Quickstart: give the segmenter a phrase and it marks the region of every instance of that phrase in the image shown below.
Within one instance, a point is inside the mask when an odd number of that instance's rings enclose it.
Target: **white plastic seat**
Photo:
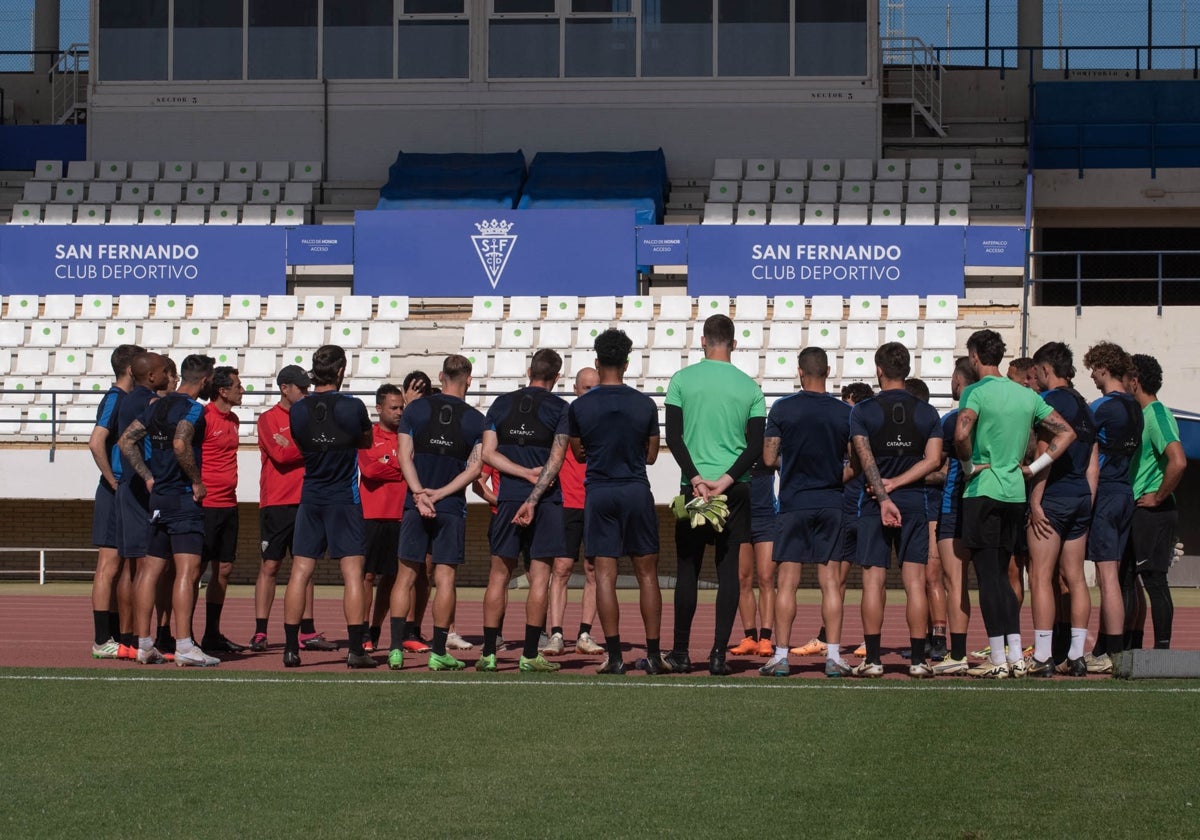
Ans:
[[[63,326],[62,322],[54,322],[40,321],[31,325],[29,337],[26,342],[27,347],[59,347],[62,342]]]
[[[225,205],[240,205],[247,202],[247,185],[243,183],[227,182],[216,184],[216,194],[215,203]]]
[[[644,355],[642,350],[634,348],[629,355],[624,376],[627,381],[635,380],[639,378],[643,375],[644,365]]]
[[[225,312],[224,297],[219,294],[206,293],[194,295],[191,300],[190,316],[195,319],[215,321],[223,318]]]
[[[709,203],[735,203],[739,197],[739,182],[736,180],[715,180],[710,183],[708,188],[707,199]]]
[[[907,159],[901,158],[885,158],[878,161],[875,168],[875,178],[879,181],[903,181],[907,179],[907,174],[908,164]]]
[[[837,225],[853,225],[857,226],[866,225],[868,221],[868,209],[866,205],[846,204],[841,204],[838,209]]]
[[[523,352],[512,350],[498,351],[493,358],[491,377],[518,379],[524,377],[527,369],[527,355]]]
[[[248,323],[245,321],[219,320],[216,325],[214,345],[220,347],[246,347],[250,345]]]
[[[5,319],[13,320],[18,319],[32,319],[38,317],[39,304],[37,295],[9,295],[7,299],[8,304],[4,314]]]
[[[158,180],[160,176],[160,165],[158,161],[132,161],[130,165],[129,180],[137,182],[153,182]]]
[[[109,376],[82,376],[79,383],[79,389],[82,393],[76,396],[74,402],[95,405],[101,401],[102,396],[109,388],[112,380],[111,371]],[[93,410],[92,417],[92,424],[94,427],[95,415]]]
[[[911,351],[917,348],[917,326],[915,322],[889,320],[884,323],[884,342],[899,342]]]
[[[208,209],[207,223],[217,225],[235,225],[239,223],[239,207],[236,205],[213,205]]]
[[[258,320],[261,316],[261,295],[234,295],[230,296],[228,317],[233,319]]]
[[[929,321],[938,320],[947,320],[956,321],[958,317],[958,298],[954,296],[932,295],[925,298],[925,320]]]
[[[873,179],[875,175],[875,159],[846,159],[843,164],[843,171],[842,176],[845,181],[869,181]]]
[[[898,225],[902,224],[902,209],[900,204],[873,204],[870,209],[870,225]]]
[[[97,321],[79,320],[73,320],[66,323],[66,332],[63,343],[63,347],[90,349],[98,346],[100,325]]]
[[[335,298],[331,295],[306,295],[303,299],[303,303],[300,320],[331,320],[335,315]]]
[[[953,350],[956,346],[956,323],[951,321],[939,321],[933,322],[927,321],[924,325],[922,339],[922,348],[927,350],[932,349],[940,349]]]
[[[616,317],[616,296],[589,296],[584,299],[584,307],[583,320],[592,321],[613,321]]]
[[[807,203],[812,204],[835,204],[838,200],[838,183],[835,181],[813,181],[808,184],[807,191]]]
[[[11,404],[28,404],[34,401],[34,394],[32,393],[36,386],[36,378],[27,376],[8,376],[3,380],[2,387],[5,392],[0,398],[0,402]]]
[[[797,204],[786,204],[776,203],[771,205],[770,212],[769,224],[774,225],[797,225],[801,224],[801,205]]]
[[[840,201],[844,204],[866,204],[870,203],[871,197],[871,185],[869,181],[845,181],[841,182]]]
[[[766,321],[768,297],[761,295],[737,295],[734,302],[736,316],[739,321]]]
[[[155,224],[168,225],[172,223],[173,213],[173,208],[168,205],[147,205],[142,212],[142,224]]]
[[[194,167],[192,161],[166,161],[163,166],[161,177],[162,181],[181,182],[189,181],[193,178]]]
[[[654,300],[652,296],[627,295],[622,298],[621,315],[621,321],[648,321],[653,319],[654,313]]]
[[[938,223],[942,225],[969,225],[969,214],[967,204],[943,204],[939,206],[938,219]]]
[[[264,405],[276,392],[276,388],[273,378],[254,378],[242,376],[241,380],[246,392],[243,396],[243,409],[256,407]]]
[[[573,346],[573,322],[563,321],[543,321],[539,327],[537,343],[539,348],[552,348],[560,351]]]
[[[842,179],[842,159],[812,159],[810,178],[815,181],[837,181]]]
[[[845,347],[849,349],[862,350],[875,350],[879,345],[878,322],[849,321],[846,325]]]
[[[935,158],[913,158],[909,163],[909,171],[908,176],[910,180],[925,181],[936,181],[939,177],[939,160]]]
[[[298,317],[299,305],[299,299],[294,295],[269,295],[267,299],[266,310],[263,316],[264,320],[294,320]]]
[[[499,344],[500,348],[531,348],[533,344],[534,331],[532,323],[523,321],[505,321],[501,326],[501,335]]]
[[[175,224],[180,225],[203,225],[207,223],[207,214],[205,205],[197,204],[190,205],[184,204],[175,207]]]
[[[842,376],[853,381],[871,381],[875,378],[874,349],[861,349],[847,350],[842,359]]]
[[[692,298],[688,295],[664,295],[659,299],[658,321],[691,321],[693,317],[693,305]]]
[[[955,180],[953,181],[942,181],[940,189],[940,199],[943,204],[969,204],[970,200],[971,186],[970,181]]]
[[[289,181],[291,177],[290,166],[289,162],[285,161],[264,161],[259,164],[259,176],[263,181],[276,182],[284,182]]]
[[[896,320],[909,322],[918,320],[920,313],[920,298],[916,295],[892,295],[887,298],[887,320]]]
[[[95,426],[95,410],[87,406],[73,405],[67,407],[64,412],[63,418],[59,425],[57,434],[71,439],[80,440],[88,438]]]
[[[49,294],[44,296],[42,310],[39,317],[43,320],[68,320],[75,317],[76,309],[76,300],[74,294]]]
[[[904,225],[931,225],[935,224],[935,205],[931,204],[914,204],[910,203],[905,206],[905,212]]]
[[[744,172],[744,161],[739,158],[719,158],[714,161],[713,176],[713,180],[740,180]]]
[[[645,367],[645,375],[649,377],[669,379],[682,368],[681,354],[675,350],[656,349],[649,352]]]
[[[767,211],[765,203],[752,204],[740,203],[736,207],[736,219],[735,223],[739,225],[767,225]]]
[[[835,223],[834,204],[807,204],[805,208],[803,224],[808,225],[832,225]]]
[[[54,181],[62,178],[62,162],[57,160],[39,160],[35,162],[34,174],[34,178],[38,180],[47,180]]]
[[[841,321],[844,315],[843,300],[840,295],[814,295],[811,300],[811,312],[810,319],[814,321]]]
[[[77,204],[84,199],[84,190],[82,182],[72,181],[60,181],[55,186],[52,202],[57,203]]]
[[[594,350],[588,349],[577,349],[569,354],[569,362],[564,371],[567,377],[574,378],[582,369],[594,366],[596,358]]]
[[[849,299],[849,320],[865,320],[878,321],[881,316],[882,308],[882,298],[878,295],[851,295]]]
[[[246,225],[268,225],[272,224],[272,216],[271,207],[264,205],[260,205],[248,204],[241,207],[241,224]]]
[[[771,181],[745,181],[740,186],[740,194],[739,201],[743,203],[769,203],[771,199]]]
[[[196,161],[194,178],[196,181],[215,182],[220,182],[226,180],[226,166],[224,161]]]
[[[26,347],[18,350],[12,364],[11,374],[22,376],[42,376],[48,372],[50,361],[50,351],[46,349]]]
[[[287,344],[288,331],[286,325],[279,322],[265,321],[253,322],[251,346],[256,347],[282,348]],[[341,346],[359,346],[356,344],[344,344]]]
[[[876,181],[873,186],[873,201],[878,204],[903,204],[904,183],[901,181]]]
[[[467,321],[464,327],[464,334],[462,346],[465,348],[490,349],[495,347],[496,339],[496,328],[494,323],[487,322]]]
[[[160,352],[168,351],[173,345],[173,340],[175,324],[169,321],[147,321],[140,326],[141,336],[139,343],[148,350]]]
[[[380,348],[393,349],[398,347],[400,343],[400,327],[397,322],[389,321],[373,321],[368,324],[364,346],[370,348]],[[295,343],[295,331],[293,331],[293,343]],[[322,326],[318,324],[314,326]]]
[[[640,321],[638,322],[623,322],[620,328],[624,331],[631,341],[634,350],[641,350],[649,347],[649,323]]]
[[[100,181],[122,181],[126,179],[128,175],[128,161],[121,161],[110,160],[108,161],[101,161],[98,168],[97,176]]]
[[[937,202],[937,183],[934,181],[914,181],[910,180],[907,185],[906,195],[908,203],[913,204],[933,204]]]
[[[769,352],[765,355],[763,377],[767,380],[778,380],[779,384],[768,386],[764,384],[764,390],[781,389],[783,382],[793,382],[798,376],[798,365],[797,354],[777,352]]]
[[[302,348],[313,350],[326,344],[326,325],[324,321],[308,320],[301,320],[294,323],[291,328],[291,337],[288,347],[293,348]],[[384,322],[380,322],[380,326],[394,326]],[[375,324],[372,322],[372,335]]]
[[[51,181],[45,181],[31,180],[26,182],[23,189],[22,198],[23,202],[43,204],[51,202],[53,192],[53,186]]]
[[[90,294],[83,297],[80,303],[80,310],[79,319],[86,319],[106,320],[112,316],[113,304],[113,296],[109,294]]]
[[[805,196],[805,187],[803,181],[779,181],[775,183],[774,194],[774,203],[799,204],[803,204]]]
[[[227,172],[227,180],[231,182],[252,182],[256,180],[258,176],[258,164],[254,161],[230,161]]]
[[[322,167],[320,161],[295,161],[292,167],[292,181],[318,182],[322,180]]]
[[[776,295],[772,302],[772,320],[790,320],[803,321],[805,317],[806,298],[802,295]]]
[[[74,223],[75,211],[75,206],[67,204],[49,204],[44,207],[42,222],[49,225],[69,225]]]
[[[943,182],[963,180],[969,182],[972,176],[971,160],[967,158],[947,158],[942,161],[942,176]]]
[[[179,334],[175,343],[176,347],[195,349],[206,349],[210,347],[212,342],[212,324],[208,322],[203,322],[191,319],[180,325]]]
[[[668,348],[673,349],[686,347],[687,331],[687,322],[667,322],[659,320],[655,325],[652,342],[652,347],[659,349]]]
[[[735,326],[735,336],[738,348],[757,351],[763,347],[763,326],[762,322],[739,319]]]
[[[942,350],[930,350],[922,352],[920,359],[920,366],[918,375],[923,379],[927,379],[935,377],[950,377],[953,373],[955,361],[952,351]]]
[[[764,159],[758,158],[752,158],[747,160],[745,164],[744,179],[750,181],[763,181],[770,182],[775,178],[776,166],[775,160],[771,158]]]
[[[246,349],[241,362],[240,372],[243,377],[250,377],[254,378],[274,376],[278,371],[276,350],[270,348],[252,347]]]
[[[290,182],[283,185],[282,202],[293,205],[305,205],[312,204],[314,199],[313,184],[306,182],[302,183],[296,182]]]
[[[498,321],[503,319],[504,311],[503,298],[498,296],[475,296],[472,301],[471,321]]]
[[[118,184],[112,181],[97,181],[88,185],[86,200],[90,204],[109,204],[116,203],[117,198]]]
[[[595,340],[599,335],[610,327],[610,322],[606,321],[580,321],[576,333],[575,347],[593,349]]]
[[[153,190],[153,201],[158,204],[178,204],[182,202],[182,184],[177,182],[159,182],[154,185]]]
[[[755,380],[759,379],[761,367],[759,353],[755,350],[747,350],[735,349],[731,355],[731,363],[740,370]]]
[[[808,334],[809,338],[808,345],[822,348],[828,350],[838,350],[841,344],[841,322],[822,322],[814,321],[809,323]]]
[[[88,205],[79,205],[77,209],[76,224],[97,225],[107,224],[107,206],[103,205]]]
[[[118,204],[111,207],[109,211],[109,224],[116,225],[135,225],[140,223],[141,213],[141,208],[136,205],[126,205]]]
[[[541,298],[537,296],[516,296],[508,298],[508,320],[535,321],[541,319]]]
[[[728,296],[699,296],[697,299],[697,320],[702,321],[708,317],[715,314],[720,314],[728,316],[730,311],[730,300]]]
[[[483,378],[488,375],[490,366],[490,355],[487,351],[479,350],[471,350],[466,355],[472,366],[472,376],[477,379]]]
[[[410,306],[409,295],[401,296],[381,296],[378,300],[378,305],[375,317],[380,320],[391,321],[408,321]],[[365,320],[369,318],[370,310],[369,298],[365,298],[361,296],[344,296],[341,301],[341,317],[348,319]],[[363,300],[367,300],[366,317],[361,318],[355,313],[356,307],[361,306]]]
[[[274,224],[279,225],[302,225],[306,223],[306,211],[302,205],[296,205],[289,204],[285,205],[277,205],[274,209]]]
[[[704,207],[703,216],[701,220],[701,225],[729,225],[733,224],[734,218],[734,205],[730,203],[717,203],[707,202]]]
[[[250,191],[249,202],[253,204],[261,204],[274,205],[280,203],[281,197],[280,185],[276,183],[257,182],[251,185]],[[306,202],[293,202],[288,203],[308,203]]]
[[[22,204],[14,205],[11,213],[10,224],[38,224],[42,222],[42,214],[43,210],[41,204]]]
[[[148,295],[142,294],[123,294],[118,297],[117,318],[123,320],[143,320],[149,317],[150,309],[150,299]]]
[[[563,320],[573,322],[579,318],[579,304],[577,296],[549,296],[547,299],[545,320]]]
[[[88,359],[87,350],[82,348],[72,348],[70,349],[62,349],[55,351],[51,368],[51,374],[58,376],[81,376],[86,372]]]
[[[806,181],[809,176],[809,159],[782,159],[778,161],[777,179],[781,181],[791,180],[800,181]]]
[[[189,204],[212,204],[215,198],[215,188],[214,183],[207,181],[196,181],[187,183],[184,198],[184,203]]]

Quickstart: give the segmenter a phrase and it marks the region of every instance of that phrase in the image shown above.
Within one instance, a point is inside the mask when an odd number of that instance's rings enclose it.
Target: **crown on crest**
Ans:
[[[507,235],[509,230],[515,225],[504,220],[498,220],[494,219],[489,222],[486,219],[475,225],[481,234],[485,236]]]

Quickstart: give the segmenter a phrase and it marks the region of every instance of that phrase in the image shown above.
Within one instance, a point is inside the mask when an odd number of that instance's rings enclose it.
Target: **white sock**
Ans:
[[[1068,655],[1068,659],[1078,659],[1083,657],[1087,636],[1087,627],[1081,628],[1071,627],[1071,640]]]
[[[1050,660],[1052,653],[1052,636],[1053,634],[1051,630],[1039,630],[1035,629],[1034,636],[1034,653],[1033,655],[1036,660],[1044,662]]]
[[[786,646],[780,646],[776,645],[775,650],[774,659],[779,660],[787,660],[789,652],[789,648]]]
[[[1008,662],[1013,663],[1020,661],[1023,657],[1023,649],[1019,632],[1018,634],[1008,634],[1005,639],[1008,648],[1007,652]]]
[[[138,637],[138,649],[148,651],[152,649],[154,645],[154,640],[150,637]]]
[[[841,661],[840,648],[840,643],[827,642],[827,659],[839,662]]]
[[[177,640],[176,645],[176,651],[179,653],[186,653],[194,647],[194,643],[192,637],[185,637]]]
[[[997,636],[993,637],[989,636],[990,654],[989,653],[990,662],[995,665],[1005,664],[1005,653],[1004,649],[1005,643],[1005,636]]]

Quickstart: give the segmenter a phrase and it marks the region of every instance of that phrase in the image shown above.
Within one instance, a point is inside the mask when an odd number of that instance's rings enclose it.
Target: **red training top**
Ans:
[[[237,456],[239,439],[238,435],[239,421],[233,411],[222,412],[213,400],[205,406],[203,415],[205,430],[201,448],[201,479],[207,491],[202,503],[204,508],[228,508],[237,506],[236,492],[238,480]]]
[[[562,505],[564,509],[583,509],[585,500],[584,482],[586,470],[586,464],[582,464],[577,461],[570,447],[568,446],[563,464],[558,475],[558,479],[562,494]]]
[[[490,489],[493,495],[498,497],[499,486],[501,477],[499,471],[487,464],[483,464],[482,469],[481,478],[486,486]],[[493,503],[490,507],[491,514],[495,515],[497,511],[497,506]]]
[[[398,442],[397,432],[389,431],[377,423],[373,427],[373,443],[371,449],[359,450],[358,459],[361,484],[361,501],[364,519],[383,520],[397,520],[401,519],[407,488],[400,466],[397,452]]]
[[[277,403],[261,415],[257,422],[257,430],[261,464],[259,508],[299,504],[304,476],[304,460],[290,433],[290,412]],[[276,434],[286,439],[286,444],[282,445],[274,439]]]

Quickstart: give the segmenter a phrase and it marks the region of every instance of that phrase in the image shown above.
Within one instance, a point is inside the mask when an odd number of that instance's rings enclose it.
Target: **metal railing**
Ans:
[[[1027,61],[1030,77],[1061,74],[1063,79],[1072,79],[1072,73],[1085,73],[1087,79],[1095,80],[1097,71],[1132,71],[1135,79],[1140,79],[1142,73],[1153,70],[1177,74],[1181,71],[1190,72],[1192,79],[1200,78],[1200,45],[1185,45],[1151,48],[1144,45],[1085,45],[1010,46],[974,45],[930,47],[940,67],[953,69],[965,65],[973,68],[996,69],[1002,78],[1006,78],[1006,71],[1018,68],[1023,53]],[[1153,67],[1153,53],[1163,53],[1168,51],[1177,52],[1184,57],[1180,68]],[[958,62],[955,56],[979,55],[983,62]],[[1056,60],[1047,63],[1046,53],[1054,54]],[[1128,56],[1128,61],[1109,59],[1115,57]],[[1103,58],[1088,60],[1087,56],[1098,56]],[[992,56],[998,56],[998,61],[993,63]]]
[[[38,564],[36,568],[24,569],[12,569],[6,568],[0,569],[0,575],[37,575],[39,585],[44,585],[48,575],[65,575],[92,576],[95,572],[80,569],[64,570],[55,570],[47,568],[47,554],[95,554],[96,548],[34,547],[0,547],[0,553],[9,554],[37,554]]]
[[[939,136],[946,136],[942,124],[942,66],[935,50],[916,37],[885,37],[880,38],[882,62],[890,71],[884,75],[882,97],[887,100],[912,102],[913,108],[913,121],[920,114]]]
[[[1074,284],[1076,292],[1075,309],[1076,315],[1081,315],[1083,284],[1132,283],[1155,283],[1157,314],[1161,316],[1163,307],[1163,289],[1165,283],[1200,283],[1200,277],[1188,276],[1165,276],[1163,268],[1164,257],[1187,257],[1200,260],[1200,251],[1194,250],[1148,251],[1113,250],[1109,251],[1032,251],[1027,254],[1031,258],[1054,257],[1075,258],[1075,276],[1054,278],[1044,277],[1028,278],[1025,284],[1023,309],[1028,313],[1029,295],[1033,285]],[[1131,277],[1085,277],[1083,271],[1083,260],[1092,257],[1143,257],[1152,260],[1155,266],[1153,276]]]
[[[80,122],[82,118],[86,118],[87,102],[87,81],[89,50],[87,44],[72,44],[56,56],[49,72],[49,80],[51,88],[51,114],[56,124],[67,124]]]

